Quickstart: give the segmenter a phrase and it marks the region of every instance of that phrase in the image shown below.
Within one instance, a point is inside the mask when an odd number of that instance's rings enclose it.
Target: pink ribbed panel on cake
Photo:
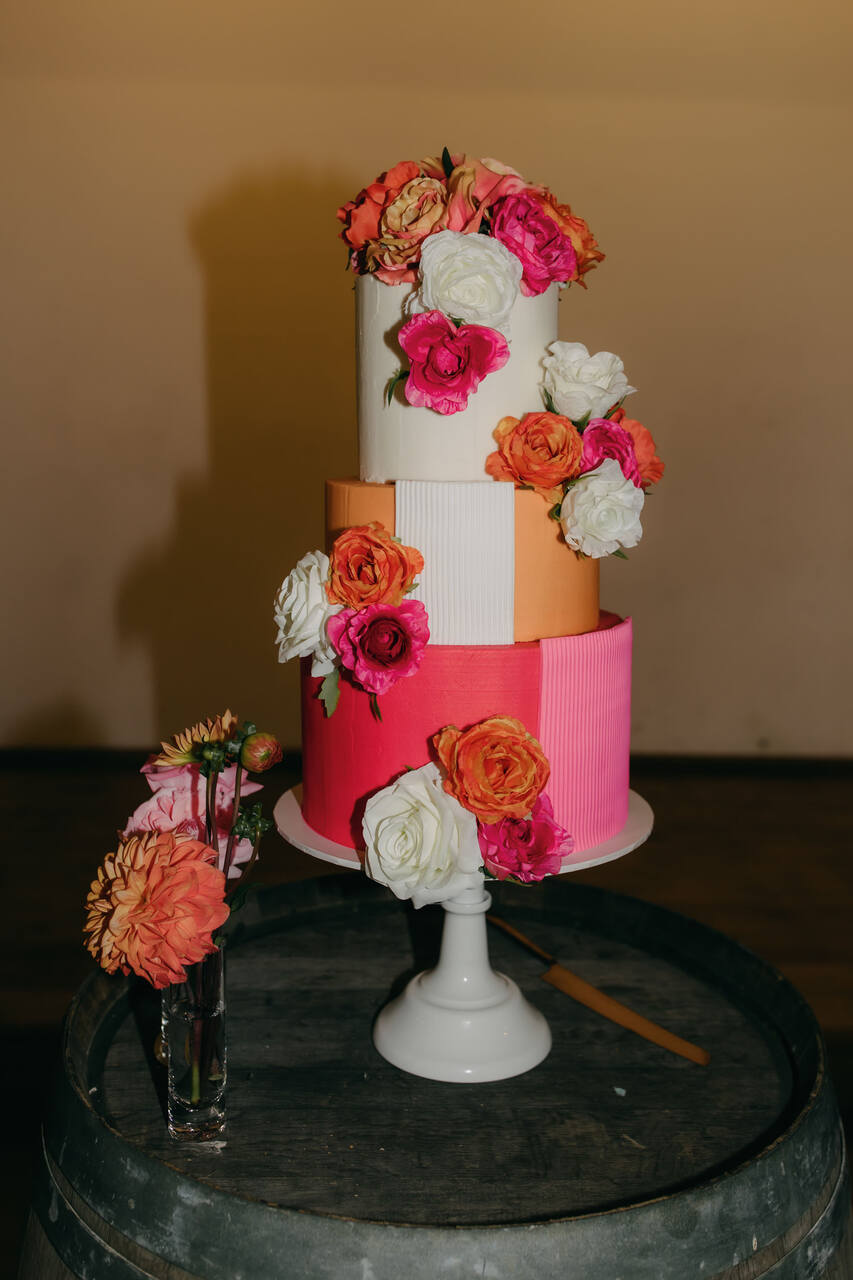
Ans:
[[[556,819],[574,836],[576,849],[588,848],[616,834],[627,820],[629,766],[632,627],[629,619],[607,626],[613,615],[603,615],[601,628],[586,635],[545,639],[540,642],[540,680],[539,739],[551,765],[551,778],[546,790],[552,802]]]

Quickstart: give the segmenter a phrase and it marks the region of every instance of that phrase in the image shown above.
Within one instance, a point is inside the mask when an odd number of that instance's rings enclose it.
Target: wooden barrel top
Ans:
[[[343,1251],[363,1252],[378,1230],[392,1231],[401,1275],[439,1274],[416,1266],[437,1230],[463,1254],[471,1242],[502,1232],[504,1253],[517,1230],[537,1232],[543,1246],[571,1232],[590,1257],[583,1276],[613,1280],[591,1226],[633,1255],[631,1276],[683,1280],[677,1259],[667,1271],[652,1243],[656,1233],[707,1241],[707,1276],[722,1272],[741,1248],[756,1257],[806,1213],[812,1218],[827,1210],[829,1190],[843,1203],[843,1146],[818,1027],[806,1003],[776,971],[726,937],[661,908],[561,879],[530,887],[496,885],[492,909],[597,987],[712,1053],[709,1067],[697,1067],[611,1024],[540,980],[544,965],[501,932],[489,930],[492,966],[510,975],[550,1022],[554,1049],[538,1069],[512,1080],[476,1085],[441,1084],[400,1072],[378,1056],[369,1034],[375,1013],[416,971],[436,961],[442,916],[440,907],[415,912],[357,873],[260,890],[235,917],[227,954],[229,1067],[228,1124],[221,1143],[198,1146],[170,1142],[162,1117],[163,1074],[151,1055],[159,1018],[159,998],[142,984],[92,974],[68,1012],[63,1080],[45,1127],[48,1157],[91,1206],[127,1231],[127,1203],[146,1195],[137,1233],[139,1244],[196,1274],[256,1280],[283,1246],[329,1257],[292,1275],[372,1275],[342,1266]],[[208,1210],[233,1233],[235,1254],[205,1238],[200,1224]],[[552,1274],[517,1262],[507,1276]],[[767,1200],[767,1223],[756,1222],[756,1204]]]

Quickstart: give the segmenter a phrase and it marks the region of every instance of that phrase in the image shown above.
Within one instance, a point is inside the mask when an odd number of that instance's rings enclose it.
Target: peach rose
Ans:
[[[609,415],[611,420],[629,432],[633,440],[637,462],[643,486],[656,483],[661,479],[665,469],[665,463],[657,456],[655,442],[650,432],[638,421],[626,417],[624,409],[620,408]]]
[[[445,775],[443,788],[484,823],[498,823],[504,818],[522,818],[528,816],[549,778],[550,767],[540,745],[527,731],[520,721],[507,717],[491,717],[463,731],[450,725],[433,737],[433,745]]]
[[[606,256],[598,247],[596,241],[584,219],[572,213],[570,206],[559,204],[553,194],[546,190],[539,196],[544,212],[556,221],[563,234],[571,240],[577,259],[577,274],[575,278],[585,289],[586,286],[582,278],[584,274],[595,267]]]
[[[402,188],[419,174],[419,167],[414,161],[403,161],[382,174],[353,199],[337,210],[337,217],[345,225],[340,236],[353,251],[361,250],[368,241],[377,239],[382,213],[397,196]]]
[[[485,470],[496,480],[514,482],[517,486],[531,487],[552,505],[562,499],[564,482],[579,473],[583,447],[582,437],[569,418],[555,413],[543,411],[525,414],[521,420],[510,416],[503,418],[493,434],[499,448],[486,459]]]
[[[358,610],[372,604],[400,605],[406,593],[412,589],[417,574],[423,570],[424,562],[420,552],[395,540],[379,522],[347,529],[334,541],[330,557],[330,574],[326,590],[330,600]]]
[[[445,227],[447,220],[446,191],[443,182],[429,176],[418,176],[405,184],[381,215],[376,239],[364,247],[364,268],[388,285],[413,281],[418,277],[415,268],[419,259],[421,242],[429,235]]]
[[[513,169],[497,160],[489,158],[479,159],[454,154],[451,158],[454,167],[447,181],[448,199],[448,219],[446,224],[449,229],[469,233],[478,232],[484,215],[492,204],[504,196],[526,190],[537,191],[542,188],[532,187]],[[422,169],[437,178],[443,174],[443,167],[440,159],[432,157],[422,161]]]

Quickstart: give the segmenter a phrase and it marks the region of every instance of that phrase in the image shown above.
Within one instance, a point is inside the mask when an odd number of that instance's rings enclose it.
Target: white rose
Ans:
[[[306,554],[283,582],[275,600],[274,616],[278,627],[276,641],[279,647],[278,660],[283,663],[295,657],[313,656],[312,675],[327,675],[337,663],[337,656],[327,637],[326,624],[329,617],[337,613],[343,606],[329,602],[326,591],[329,569],[329,559],[321,550]]]
[[[423,242],[420,267],[420,289],[415,306],[422,311],[437,310],[462,322],[494,328],[509,337],[511,310],[518,296],[522,269],[520,260],[495,239],[479,234],[468,234],[446,230],[430,236]]]
[[[444,790],[439,769],[433,762],[408,772],[368,800],[363,821],[363,833],[367,848],[365,870],[370,878],[389,887],[399,899],[412,898],[415,907],[445,900],[479,883],[482,858],[478,843],[476,818]]]
[[[600,352],[592,356],[583,344],[556,341],[547,348],[550,354],[542,361],[546,371],[543,386],[550,396],[556,411],[576,422],[589,418],[601,417],[618,402],[636,390],[625,379],[623,362],[611,352]]]
[[[610,555],[620,547],[634,547],[642,536],[640,518],[645,496],[643,490],[624,477],[619,462],[609,457],[595,470],[580,477],[567,491],[560,509],[560,519],[568,546],[595,559]]]

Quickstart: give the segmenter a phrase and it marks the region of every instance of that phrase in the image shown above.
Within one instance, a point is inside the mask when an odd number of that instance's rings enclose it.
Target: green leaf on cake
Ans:
[[[562,504],[562,500],[550,508],[547,515],[552,519],[558,522],[560,521],[560,515]]]
[[[332,672],[328,673],[322,681],[318,696],[324,707],[327,718],[331,717],[337,706],[339,698],[339,672],[336,667]]]
[[[406,381],[409,375],[409,371],[401,368],[396,371],[388,382],[385,394],[387,406],[390,405],[397,387],[399,383]]]
[[[549,391],[544,386],[542,390],[543,400],[547,411],[551,413],[557,413],[556,408],[554,404],[553,399]]]
[[[577,420],[571,420],[581,434],[590,420],[590,413],[588,412],[579,419]]]
[[[454,166],[448,149],[445,146],[442,151],[441,160],[442,166],[446,177],[449,178],[453,171]]]
[[[614,557],[616,557],[624,560],[628,560],[629,558],[623,549],[618,548],[611,553]]]
[[[382,717],[378,700],[378,696],[375,692],[370,694],[369,698],[371,713],[377,721],[382,722]]]

